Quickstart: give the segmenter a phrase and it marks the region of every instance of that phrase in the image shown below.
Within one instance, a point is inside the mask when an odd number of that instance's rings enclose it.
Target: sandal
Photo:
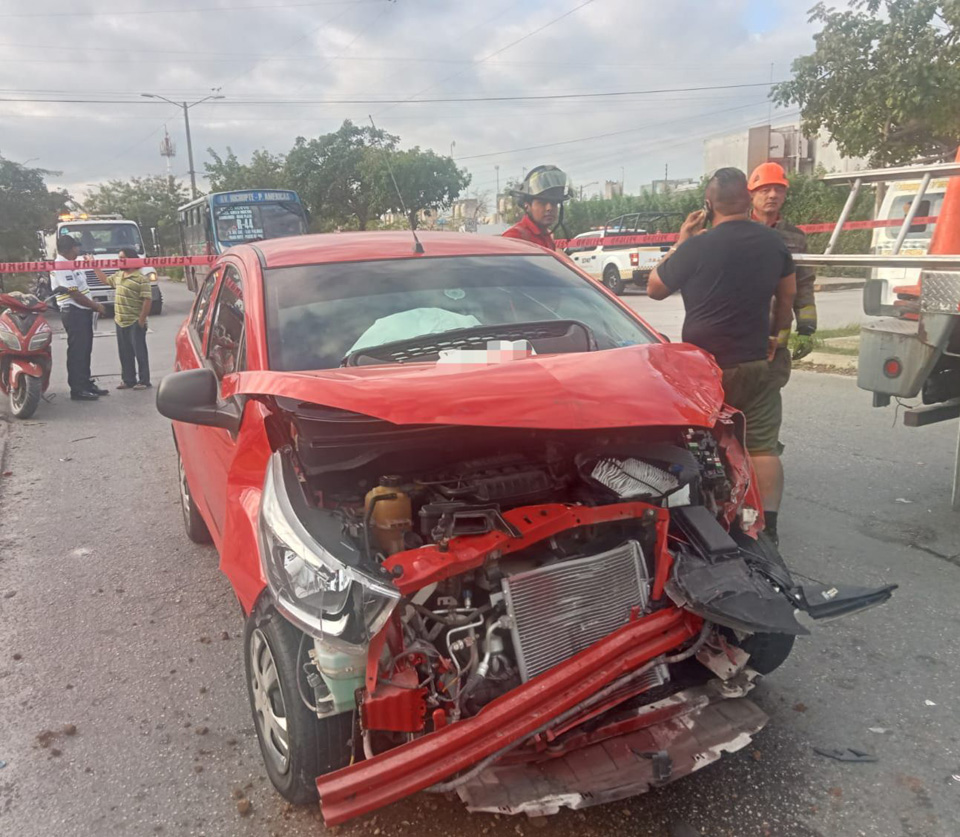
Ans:
[[[115,388],[118,390],[132,389],[134,385],[129,385],[125,383],[121,383]]]

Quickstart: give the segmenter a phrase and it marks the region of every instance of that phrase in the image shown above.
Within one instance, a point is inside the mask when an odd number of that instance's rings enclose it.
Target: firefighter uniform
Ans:
[[[797,291],[794,304],[794,312],[797,334],[804,336],[813,335],[817,329],[817,311],[815,299],[815,270],[810,266],[796,266]],[[807,235],[797,227],[780,218],[772,227],[778,232],[792,254],[807,253]],[[772,365],[775,378],[781,389],[789,381],[792,364],[790,352],[788,345],[789,332],[780,336],[780,343]]]
[[[556,251],[556,243],[550,231],[544,232],[526,213],[520,221],[502,233],[502,237],[515,238],[533,243],[552,251]]]

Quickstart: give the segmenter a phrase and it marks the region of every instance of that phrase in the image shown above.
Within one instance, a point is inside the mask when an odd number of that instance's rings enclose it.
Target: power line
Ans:
[[[575,99],[592,99],[655,94],[695,92],[766,87],[771,87],[768,82],[674,88],[662,88],[642,90],[576,93],[539,94],[508,96],[447,97],[424,99],[245,99],[234,96],[219,103],[220,107],[252,105],[315,105],[438,104],[492,102],[510,102],[549,101]],[[117,104],[151,104],[150,100],[124,99],[12,98],[0,97],[0,101],[30,103]]]
[[[238,6],[214,6],[182,7],[162,9],[128,10],[53,12],[0,13],[0,18],[84,17],[100,17],[133,16],[214,12],[222,13],[227,12],[269,9],[314,7],[352,5],[371,5],[376,3],[389,2],[389,0],[320,0],[316,2],[306,2],[246,5]]]

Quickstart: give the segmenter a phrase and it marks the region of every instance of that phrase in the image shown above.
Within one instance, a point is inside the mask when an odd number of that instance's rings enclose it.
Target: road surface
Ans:
[[[9,438],[0,479],[0,791],[0,834],[22,837],[129,835],[203,835],[229,837],[324,834],[316,809],[291,809],[272,791],[262,766],[242,679],[241,615],[212,549],[190,544],[182,529],[170,426],[153,410],[153,392],[116,392],[97,403],[73,403],[65,396],[63,340],[55,340],[54,402],[43,404],[32,422],[0,421]],[[912,431],[893,424],[893,410],[870,410],[869,399],[850,379],[797,373],[787,392],[786,452],[787,494],[780,528],[784,553],[795,570],[814,577],[873,585],[893,581],[902,586],[891,604],[822,628],[799,642],[792,658],[753,693],[772,718],[752,746],[693,776],[633,800],[551,819],[548,832],[557,837],[663,837],[683,823],[710,837],[955,837],[960,816],[960,713],[956,672],[960,670],[960,533],[947,494],[955,442],[955,424]],[[506,837],[537,832],[540,822],[465,813],[457,801],[421,795],[339,829],[340,835],[450,835]],[[184,288],[165,283],[165,314],[152,320],[149,340],[155,379],[172,366],[172,337],[189,304]],[[94,369],[110,387],[118,382],[112,324],[105,321],[95,342]],[[812,747],[864,749],[878,756],[876,764],[844,764],[816,756]],[[235,792],[253,804],[247,816],[240,815]]]
[[[683,303],[678,294],[661,301],[649,300],[645,294],[631,290],[623,297],[627,303],[637,311],[652,325],[675,342],[680,339],[684,313]],[[817,294],[818,319],[820,328],[835,329],[869,320],[862,312],[862,289],[824,292]]]

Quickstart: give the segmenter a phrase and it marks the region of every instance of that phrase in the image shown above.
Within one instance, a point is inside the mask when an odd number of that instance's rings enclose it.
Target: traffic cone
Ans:
[[[960,254],[960,177],[951,177],[948,183],[943,202],[934,231],[929,249],[929,255]],[[957,149],[956,162],[960,163],[960,148]]]

